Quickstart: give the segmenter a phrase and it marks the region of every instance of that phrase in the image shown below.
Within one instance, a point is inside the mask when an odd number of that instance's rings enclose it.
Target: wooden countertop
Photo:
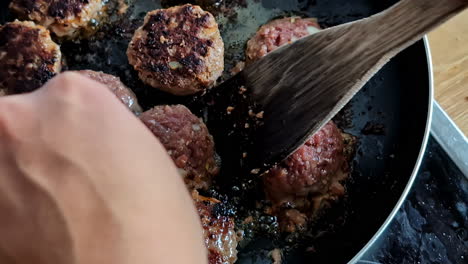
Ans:
[[[466,11],[452,19],[433,32],[429,34],[429,41],[433,58],[435,82],[435,95],[436,99],[444,109],[451,117],[464,133],[468,137],[468,11]]]

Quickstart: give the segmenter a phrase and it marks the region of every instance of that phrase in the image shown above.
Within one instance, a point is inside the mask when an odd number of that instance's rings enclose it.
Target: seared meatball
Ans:
[[[59,37],[73,38],[78,36],[84,32],[91,32],[94,30],[92,22],[98,19],[103,9],[104,3],[106,1],[98,0],[13,0],[10,5],[10,9],[14,12],[21,18],[27,20],[31,20],[48,28]]]
[[[247,5],[246,0],[161,0],[161,4],[166,7],[184,4],[190,3],[191,4],[195,4],[201,6],[205,10],[212,12],[212,14],[216,15],[221,14],[225,18],[229,18],[234,15],[235,15],[238,10],[238,7],[246,7]]]
[[[147,14],[143,26],[136,31],[127,51],[129,62],[139,74],[140,79],[151,86],[176,95],[189,95],[203,90],[212,86],[224,70],[224,45],[219,32],[218,25],[211,14],[202,10],[199,6],[184,5],[165,9],[155,10]]]
[[[0,90],[4,89],[7,94],[11,94],[29,92],[39,88],[61,70],[61,54],[59,46],[53,42],[47,29],[32,22],[25,22],[15,21],[6,24],[0,27]]]
[[[271,169],[263,175],[263,179],[266,196],[274,205],[279,216],[283,231],[293,231],[298,227],[300,227],[307,223],[307,218],[313,217],[319,209],[329,201],[336,200],[345,194],[344,188],[340,182],[348,177],[349,167],[349,159],[352,152],[354,138],[341,132],[331,120],[320,130],[310,138],[307,142],[284,161]]]
[[[214,141],[203,121],[191,113],[189,109],[182,105],[176,105],[170,106],[167,105],[163,106],[157,106],[143,113],[140,117],[145,124],[161,142],[166,149],[181,173],[189,189],[206,189],[210,186],[213,176],[217,174],[219,170],[215,157]]]
[[[308,18],[291,17],[274,20],[262,26],[252,38],[247,42],[246,58],[247,64],[257,60],[280,47],[281,46],[291,43],[301,38],[317,32],[321,29],[315,18]]]
[[[108,74],[102,72],[98,72],[90,70],[83,70],[77,72],[107,86],[118,98],[124,105],[128,106],[130,110],[136,114],[140,114],[142,112],[142,108],[139,106],[138,101],[136,96],[131,89],[124,85],[118,77]]]
[[[231,217],[216,214],[216,206],[222,206],[218,200],[201,196],[197,192],[193,192],[192,194],[202,225],[205,244],[208,250],[209,264],[232,264],[236,262],[237,258],[237,252],[236,248],[238,243],[238,237],[234,228],[235,226],[234,221]]]

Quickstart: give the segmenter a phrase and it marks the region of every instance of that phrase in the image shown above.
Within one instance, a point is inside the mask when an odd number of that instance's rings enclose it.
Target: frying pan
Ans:
[[[353,162],[351,179],[346,182],[347,196],[319,218],[308,235],[296,240],[290,237],[278,236],[274,238],[260,234],[241,245],[238,263],[247,264],[272,263],[268,253],[275,248],[283,248],[285,255],[283,263],[340,263],[357,261],[360,255],[375,241],[397,211],[413,183],[427,142],[432,102],[432,83],[430,59],[426,40],[421,40],[400,54],[384,67],[355,97],[335,119],[336,123],[345,131],[357,137],[359,142]],[[211,0],[212,7],[218,5],[226,7],[222,13],[219,8],[212,8],[220,24],[226,48],[226,74],[222,77],[227,79],[229,70],[242,58],[246,41],[261,25],[274,18],[289,15],[316,17],[324,28],[366,17],[383,10],[396,2],[395,0],[233,0],[218,1]],[[134,90],[142,106],[146,109],[158,104],[184,103],[190,106],[198,115],[203,116],[205,111],[193,106],[194,101],[202,102],[204,98],[176,97],[151,89],[143,84],[129,65],[125,54],[126,48],[134,30],[140,25],[146,12],[161,7],[161,1],[151,0],[135,0],[131,4],[126,17],[109,16],[110,24],[103,27],[93,39],[62,43],[65,69],[86,69],[101,70],[121,77],[122,81]],[[221,179],[219,192],[225,191],[226,195],[242,205],[242,196],[236,196],[231,189],[225,189],[235,184],[228,172],[221,170]],[[7,7],[10,1],[0,1],[0,24],[14,19]],[[216,124],[208,123],[209,130],[216,130]],[[172,1],[168,0],[170,4],[196,1]],[[296,241],[288,244],[285,240]],[[236,208],[240,214],[242,209]]]

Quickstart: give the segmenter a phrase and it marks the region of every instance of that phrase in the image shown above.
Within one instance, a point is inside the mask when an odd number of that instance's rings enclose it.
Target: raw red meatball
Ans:
[[[274,20],[262,26],[252,38],[247,42],[246,59],[247,63],[253,62],[282,46],[319,31],[320,27],[315,18],[308,18],[290,17],[281,19]]]
[[[340,182],[348,177],[349,167],[348,163],[352,150],[354,138],[341,132],[331,120],[320,130],[310,138],[305,144],[279,165],[275,166],[268,171],[263,177],[264,186],[267,197],[273,204],[279,214],[283,230],[288,231],[294,231],[297,226],[302,226],[307,222],[306,219],[312,217],[323,206],[322,202],[335,200],[344,195],[345,191]]]
[[[234,228],[235,226],[233,218],[226,216],[215,214],[215,207],[220,205],[220,201],[213,198],[209,198],[201,196],[196,192],[193,192],[192,195],[202,224],[204,240],[206,246],[208,250],[208,264],[232,264],[236,262],[237,258],[237,251],[238,237]]]
[[[331,181],[330,177],[335,175],[339,171],[347,171],[347,158],[344,154],[344,140],[341,132],[333,122],[329,122],[319,131],[306,141],[307,142],[284,161],[280,165],[273,167],[265,177],[265,185],[268,196],[274,203],[281,203],[294,201],[296,197],[303,197],[312,194],[321,194],[327,192]]]
[[[189,109],[182,105],[176,105],[170,106],[166,105],[164,106],[157,106],[141,114],[140,118],[145,124],[161,142],[168,152],[184,178],[185,182],[190,189],[206,189],[210,186],[213,176],[217,174],[219,170],[215,157],[214,141],[203,121],[191,113]]]
[[[89,70],[76,71],[85,76],[103,84],[109,88],[118,98],[123,104],[127,106],[130,110],[136,114],[142,113],[142,110],[138,103],[137,97],[136,96],[131,89],[126,86],[121,82],[120,78],[112,75],[100,72]]]

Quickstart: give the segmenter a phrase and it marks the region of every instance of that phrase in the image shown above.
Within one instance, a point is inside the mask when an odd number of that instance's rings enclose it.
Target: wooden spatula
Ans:
[[[212,129],[221,155],[241,155],[249,161],[247,165],[248,169],[267,167],[285,158],[300,146],[336,114],[365,84],[383,65],[398,53],[420,39],[426,33],[468,7],[468,0],[402,0],[392,7],[372,17],[327,29],[279,49],[247,67],[237,75],[216,88],[209,95],[212,103],[208,115],[208,127],[213,119],[218,125]]]

